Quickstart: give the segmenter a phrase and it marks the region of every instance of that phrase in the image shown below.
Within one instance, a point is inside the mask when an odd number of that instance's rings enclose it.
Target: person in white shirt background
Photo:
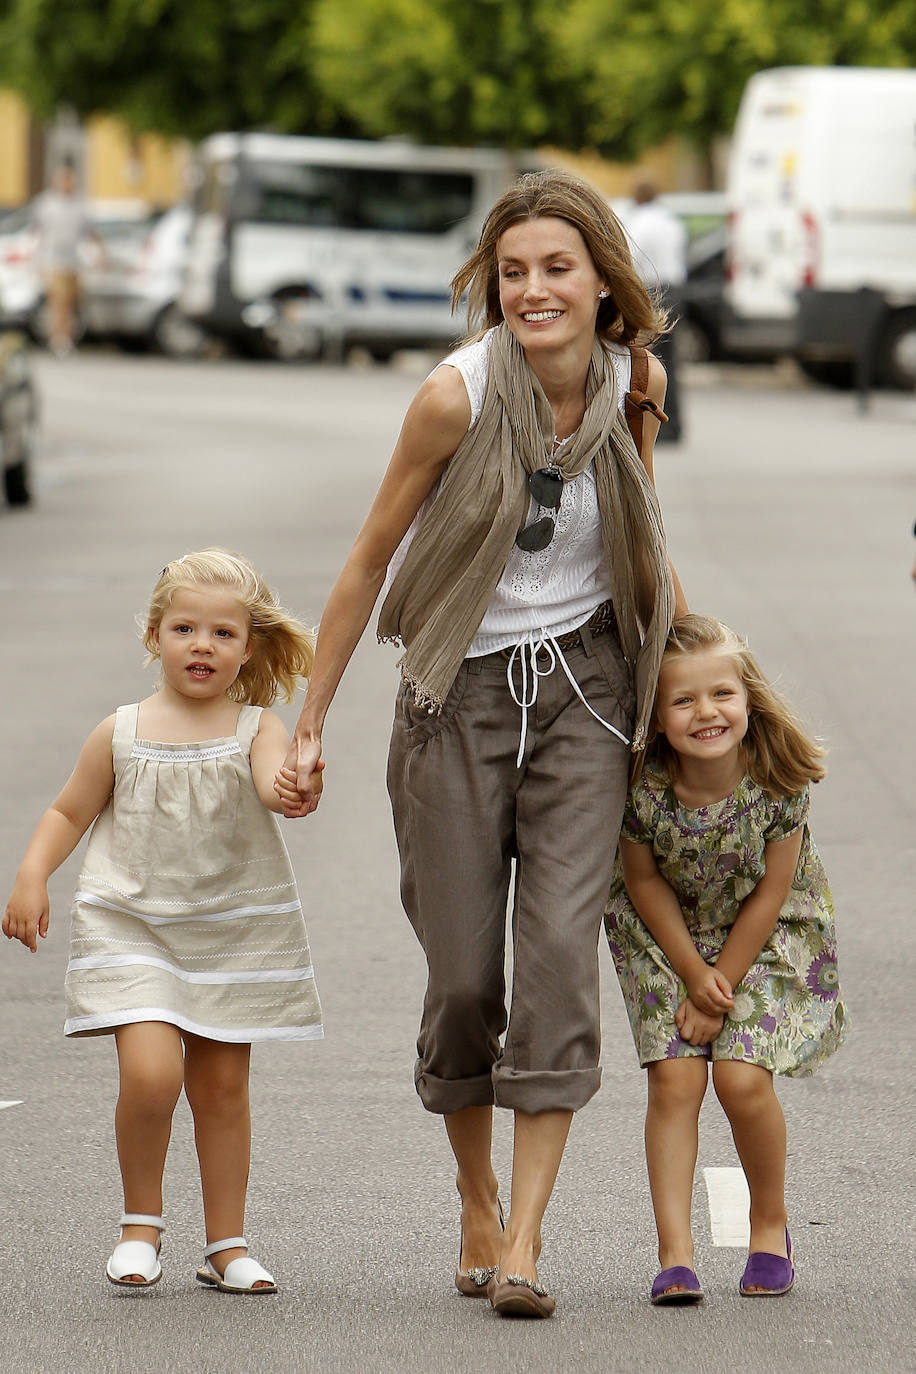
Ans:
[[[657,187],[651,178],[643,176],[633,186],[634,205],[625,217],[624,222],[633,253],[634,266],[650,292],[658,297],[673,319],[677,319],[679,288],[686,278],[687,231],[681,219],[657,200]],[[670,420],[659,433],[656,442],[675,442],[682,437],[683,422],[681,414],[674,329],[656,341],[652,350],[665,367],[667,378],[665,408]]]

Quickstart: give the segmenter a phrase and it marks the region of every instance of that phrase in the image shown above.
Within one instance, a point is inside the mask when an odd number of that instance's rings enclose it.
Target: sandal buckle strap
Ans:
[[[233,1237],[208,1244],[203,1251],[204,1258],[208,1258],[212,1255],[231,1248],[249,1248],[246,1239],[242,1236],[238,1237]]]
[[[122,1227],[129,1225],[144,1225],[154,1227],[163,1233],[166,1228],[162,1217],[156,1215],[124,1212],[121,1216],[118,1224]]]

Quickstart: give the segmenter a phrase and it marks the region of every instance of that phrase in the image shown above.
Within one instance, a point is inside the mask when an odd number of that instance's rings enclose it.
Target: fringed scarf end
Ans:
[[[408,670],[404,658],[400,662],[402,679],[413,693],[414,702],[417,707],[426,710],[429,715],[440,715],[444,706],[442,697],[431,691],[417,678]]]

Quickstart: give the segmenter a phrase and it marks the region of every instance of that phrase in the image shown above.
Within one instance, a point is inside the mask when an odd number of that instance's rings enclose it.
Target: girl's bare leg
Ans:
[[[541,1249],[541,1223],[555,1183],[573,1115],[571,1111],[548,1111],[533,1115],[516,1111],[514,1140],[511,1208],[499,1256],[500,1279],[514,1274],[537,1282],[537,1264]]]
[[[645,1131],[646,1158],[653,1206],[658,1234],[658,1255],[661,1270],[678,1265],[693,1269],[694,1253],[691,1225],[691,1203],[698,1148],[698,1118],[708,1079],[707,1058],[698,1056],[661,1061],[648,1065],[648,1098]],[[683,1285],[673,1285],[669,1291],[684,1291]]]
[[[243,1235],[246,1196],[250,1162],[249,1044],[229,1044],[186,1034],[185,1089],[194,1119],[196,1147],[200,1166],[207,1243]],[[210,1259],[221,1275],[232,1260],[248,1253],[242,1247],[236,1247],[215,1253]]]
[[[729,1120],[738,1154],[748,1183],[750,1194],[750,1253],[761,1252],[785,1256],[787,1216],[785,1202],[786,1132],[785,1120],[773,1083],[772,1072],[758,1065],[732,1061],[717,1061],[713,1069],[713,1079],[716,1092]]]
[[[116,1027],[115,1036],[119,1062],[120,1088],[115,1118],[117,1147],[123,1186],[125,1211],[160,1216],[162,1212],[162,1180],[174,1109],[181,1091],[184,1069],[181,1036],[176,1027],[160,1022],[142,1022]],[[123,1228],[122,1239],[147,1241],[158,1246],[160,1233],[153,1227],[128,1225]]]
[[[458,1168],[456,1183],[461,1197],[462,1250],[458,1268],[464,1271],[474,1268],[488,1268],[496,1264],[499,1253],[501,1233],[497,1208],[498,1183],[491,1163],[492,1123],[492,1106],[468,1107],[444,1117],[448,1137]]]

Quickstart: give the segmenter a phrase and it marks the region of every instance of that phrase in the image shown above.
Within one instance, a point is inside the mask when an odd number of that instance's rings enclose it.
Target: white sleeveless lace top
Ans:
[[[545,550],[529,554],[514,546],[474,640],[468,650],[468,657],[479,657],[516,644],[531,633],[544,632],[555,637],[581,626],[599,605],[610,598],[610,582],[603,550],[593,463],[578,478],[564,484],[554,538]],[[481,339],[455,351],[438,366],[455,366],[465,381],[471,408],[471,428],[480,416],[486,383],[492,329]],[[386,591],[404,560],[409,545],[437,492],[433,490],[422,506],[389,564]],[[612,345],[620,409],[630,385],[631,356],[627,347]],[[538,508],[532,499],[526,524],[536,517]]]

